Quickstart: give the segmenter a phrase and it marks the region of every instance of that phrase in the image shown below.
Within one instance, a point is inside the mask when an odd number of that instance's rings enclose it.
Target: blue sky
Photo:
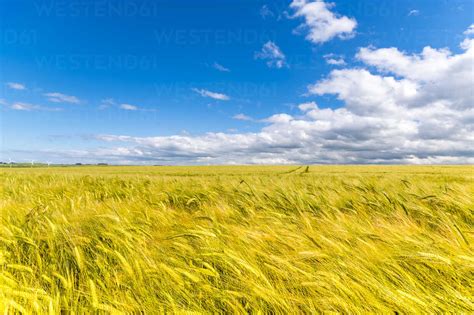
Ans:
[[[471,144],[472,86],[472,55],[470,26],[474,23],[474,2],[468,0],[434,1],[271,1],[140,1],[136,0],[100,1],[35,1],[1,0],[0,4],[1,24],[1,109],[1,160],[138,164],[315,163],[463,163],[472,161],[472,152],[465,148]],[[442,94],[437,87],[460,75],[464,79]],[[434,135],[440,124],[446,125],[443,134]],[[423,77],[427,69],[436,69],[430,78]],[[423,54],[425,47],[431,47],[437,54]],[[413,94],[400,96],[399,88],[405,92],[413,88]],[[442,117],[452,117],[453,121],[437,121]],[[407,66],[420,74],[406,73]],[[461,125],[455,133],[450,126]],[[377,104],[364,108],[374,99]],[[423,114],[414,119],[421,107]],[[369,84],[366,89],[357,83]]]

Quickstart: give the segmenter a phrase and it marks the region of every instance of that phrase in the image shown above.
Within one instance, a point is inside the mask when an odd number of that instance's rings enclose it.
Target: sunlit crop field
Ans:
[[[302,313],[336,312],[351,313],[438,313],[442,312],[473,313],[474,306],[474,191],[472,166],[352,166],[269,167],[84,167],[0,168],[0,309],[7,312],[44,313],[74,312],[137,313]]]

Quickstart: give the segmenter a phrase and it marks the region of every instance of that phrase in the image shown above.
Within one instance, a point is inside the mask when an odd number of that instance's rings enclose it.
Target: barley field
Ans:
[[[474,313],[474,191],[472,166],[283,166],[147,167],[76,167],[0,168],[0,309],[8,313],[40,314],[75,313],[147,313],[208,314],[212,313],[255,314],[299,314],[328,312],[347,313]]]

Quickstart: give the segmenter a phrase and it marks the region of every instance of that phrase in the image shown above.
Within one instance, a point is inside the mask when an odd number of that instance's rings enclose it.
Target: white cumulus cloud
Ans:
[[[139,109],[137,106],[129,104],[121,104],[119,107],[119,108],[124,110],[135,111]]]
[[[26,86],[23,84],[15,82],[9,82],[5,84],[7,85],[7,87],[11,89],[18,90],[26,90]]]
[[[278,46],[272,41],[268,41],[262,47],[261,51],[255,53],[254,57],[257,59],[265,60],[268,67],[273,68],[281,68],[286,66],[286,57]]]
[[[31,111],[39,108],[39,106],[21,102],[15,102],[17,103],[13,103],[11,106],[12,109],[22,111]]]
[[[230,100],[230,97],[224,94],[210,91],[209,90],[193,88],[192,90],[197,93],[204,97],[212,98],[212,99],[224,101]]]
[[[303,103],[298,105],[298,107],[301,111],[306,112],[312,110],[314,110],[318,108],[316,102],[312,101],[314,102],[309,102]]]
[[[81,102],[80,101],[77,97],[63,94],[58,92],[48,92],[50,93],[45,93],[44,96],[46,96],[49,101],[57,103],[67,103],[78,104]]]
[[[106,99],[101,100],[100,104],[98,108],[101,110],[104,110],[116,105],[116,103],[114,99],[110,98],[106,98]]]
[[[220,64],[216,62],[214,62],[212,66],[215,69],[221,72],[230,72],[230,69],[227,68]]]
[[[330,53],[332,54],[327,54],[323,56],[327,64],[337,66],[342,66],[346,65],[346,63],[343,57],[343,56],[338,55],[334,54]]]
[[[416,95],[411,95],[413,96],[411,104],[420,106],[424,103],[438,101],[447,102],[450,107],[461,108],[468,108],[473,106],[473,65],[474,45],[467,45],[464,52],[459,54],[453,54],[449,49],[437,49],[430,47],[425,47],[420,54],[407,54],[395,48],[376,49],[372,48],[362,48],[357,55],[359,59],[368,65],[376,68],[379,72],[391,74],[404,78],[404,80],[398,80],[399,83],[407,82],[407,85],[417,86]]]
[[[61,108],[57,108],[45,107],[28,103],[20,102],[14,102],[10,107],[11,109],[19,111],[59,111],[63,110]]]
[[[470,35],[474,35],[474,24],[471,24],[468,28],[463,34],[468,36]]]
[[[232,117],[232,118],[236,120],[247,121],[252,121],[253,119],[251,117],[241,113],[239,114],[237,114]]]
[[[297,31],[302,30],[307,31],[306,39],[314,43],[324,43],[336,37],[343,39],[347,39],[353,37],[357,22],[355,19],[345,16],[341,16],[331,11],[335,4],[319,0],[315,1],[299,0],[294,0],[290,5],[291,8],[295,10],[294,17],[297,18],[304,18],[304,22],[298,27]]]
[[[265,19],[269,17],[273,17],[274,15],[273,11],[266,5],[266,4],[262,6],[260,10],[260,14],[263,19]]]

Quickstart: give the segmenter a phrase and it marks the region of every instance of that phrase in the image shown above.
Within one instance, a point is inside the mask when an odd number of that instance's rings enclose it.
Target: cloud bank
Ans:
[[[308,86],[308,94],[316,96],[333,95],[344,103],[343,107],[335,109],[321,107],[311,101],[299,105],[299,113],[291,115],[284,113],[274,115],[263,120],[266,124],[259,132],[247,133],[209,133],[202,135],[180,135],[160,137],[135,137],[115,135],[99,135],[97,139],[113,145],[105,150],[111,159],[128,163],[199,164],[238,164],[269,163],[276,164],[305,163],[474,163],[474,108],[472,66],[474,62],[474,45],[466,45],[463,52],[454,55],[450,50],[426,47],[418,54],[408,54],[395,48],[377,48],[369,47],[360,49],[356,57],[364,67],[333,70],[328,76]]]
[[[103,161],[119,164],[267,164],[398,163],[426,164],[439,163],[474,163],[474,91],[473,87],[474,41],[467,30],[467,36],[460,45],[461,53],[454,53],[447,48],[438,49],[427,46],[418,53],[408,53],[393,47],[385,48],[363,47],[354,56],[360,66],[334,69],[326,76],[307,85],[308,101],[299,105],[296,113],[279,113],[258,121],[265,124],[258,132],[232,133],[218,132],[195,135],[190,134],[150,137],[137,137],[122,135],[97,135],[93,137],[103,145],[100,149],[56,152],[44,151],[43,156],[88,162]],[[201,89],[192,89],[202,96],[222,100],[229,100],[226,95]],[[323,103],[325,97],[334,97],[344,104],[338,108],[326,108]],[[32,110],[38,109],[29,104],[17,103],[16,110]],[[240,120],[252,120],[247,116],[240,114],[232,118]],[[321,98],[317,103],[310,98]]]

